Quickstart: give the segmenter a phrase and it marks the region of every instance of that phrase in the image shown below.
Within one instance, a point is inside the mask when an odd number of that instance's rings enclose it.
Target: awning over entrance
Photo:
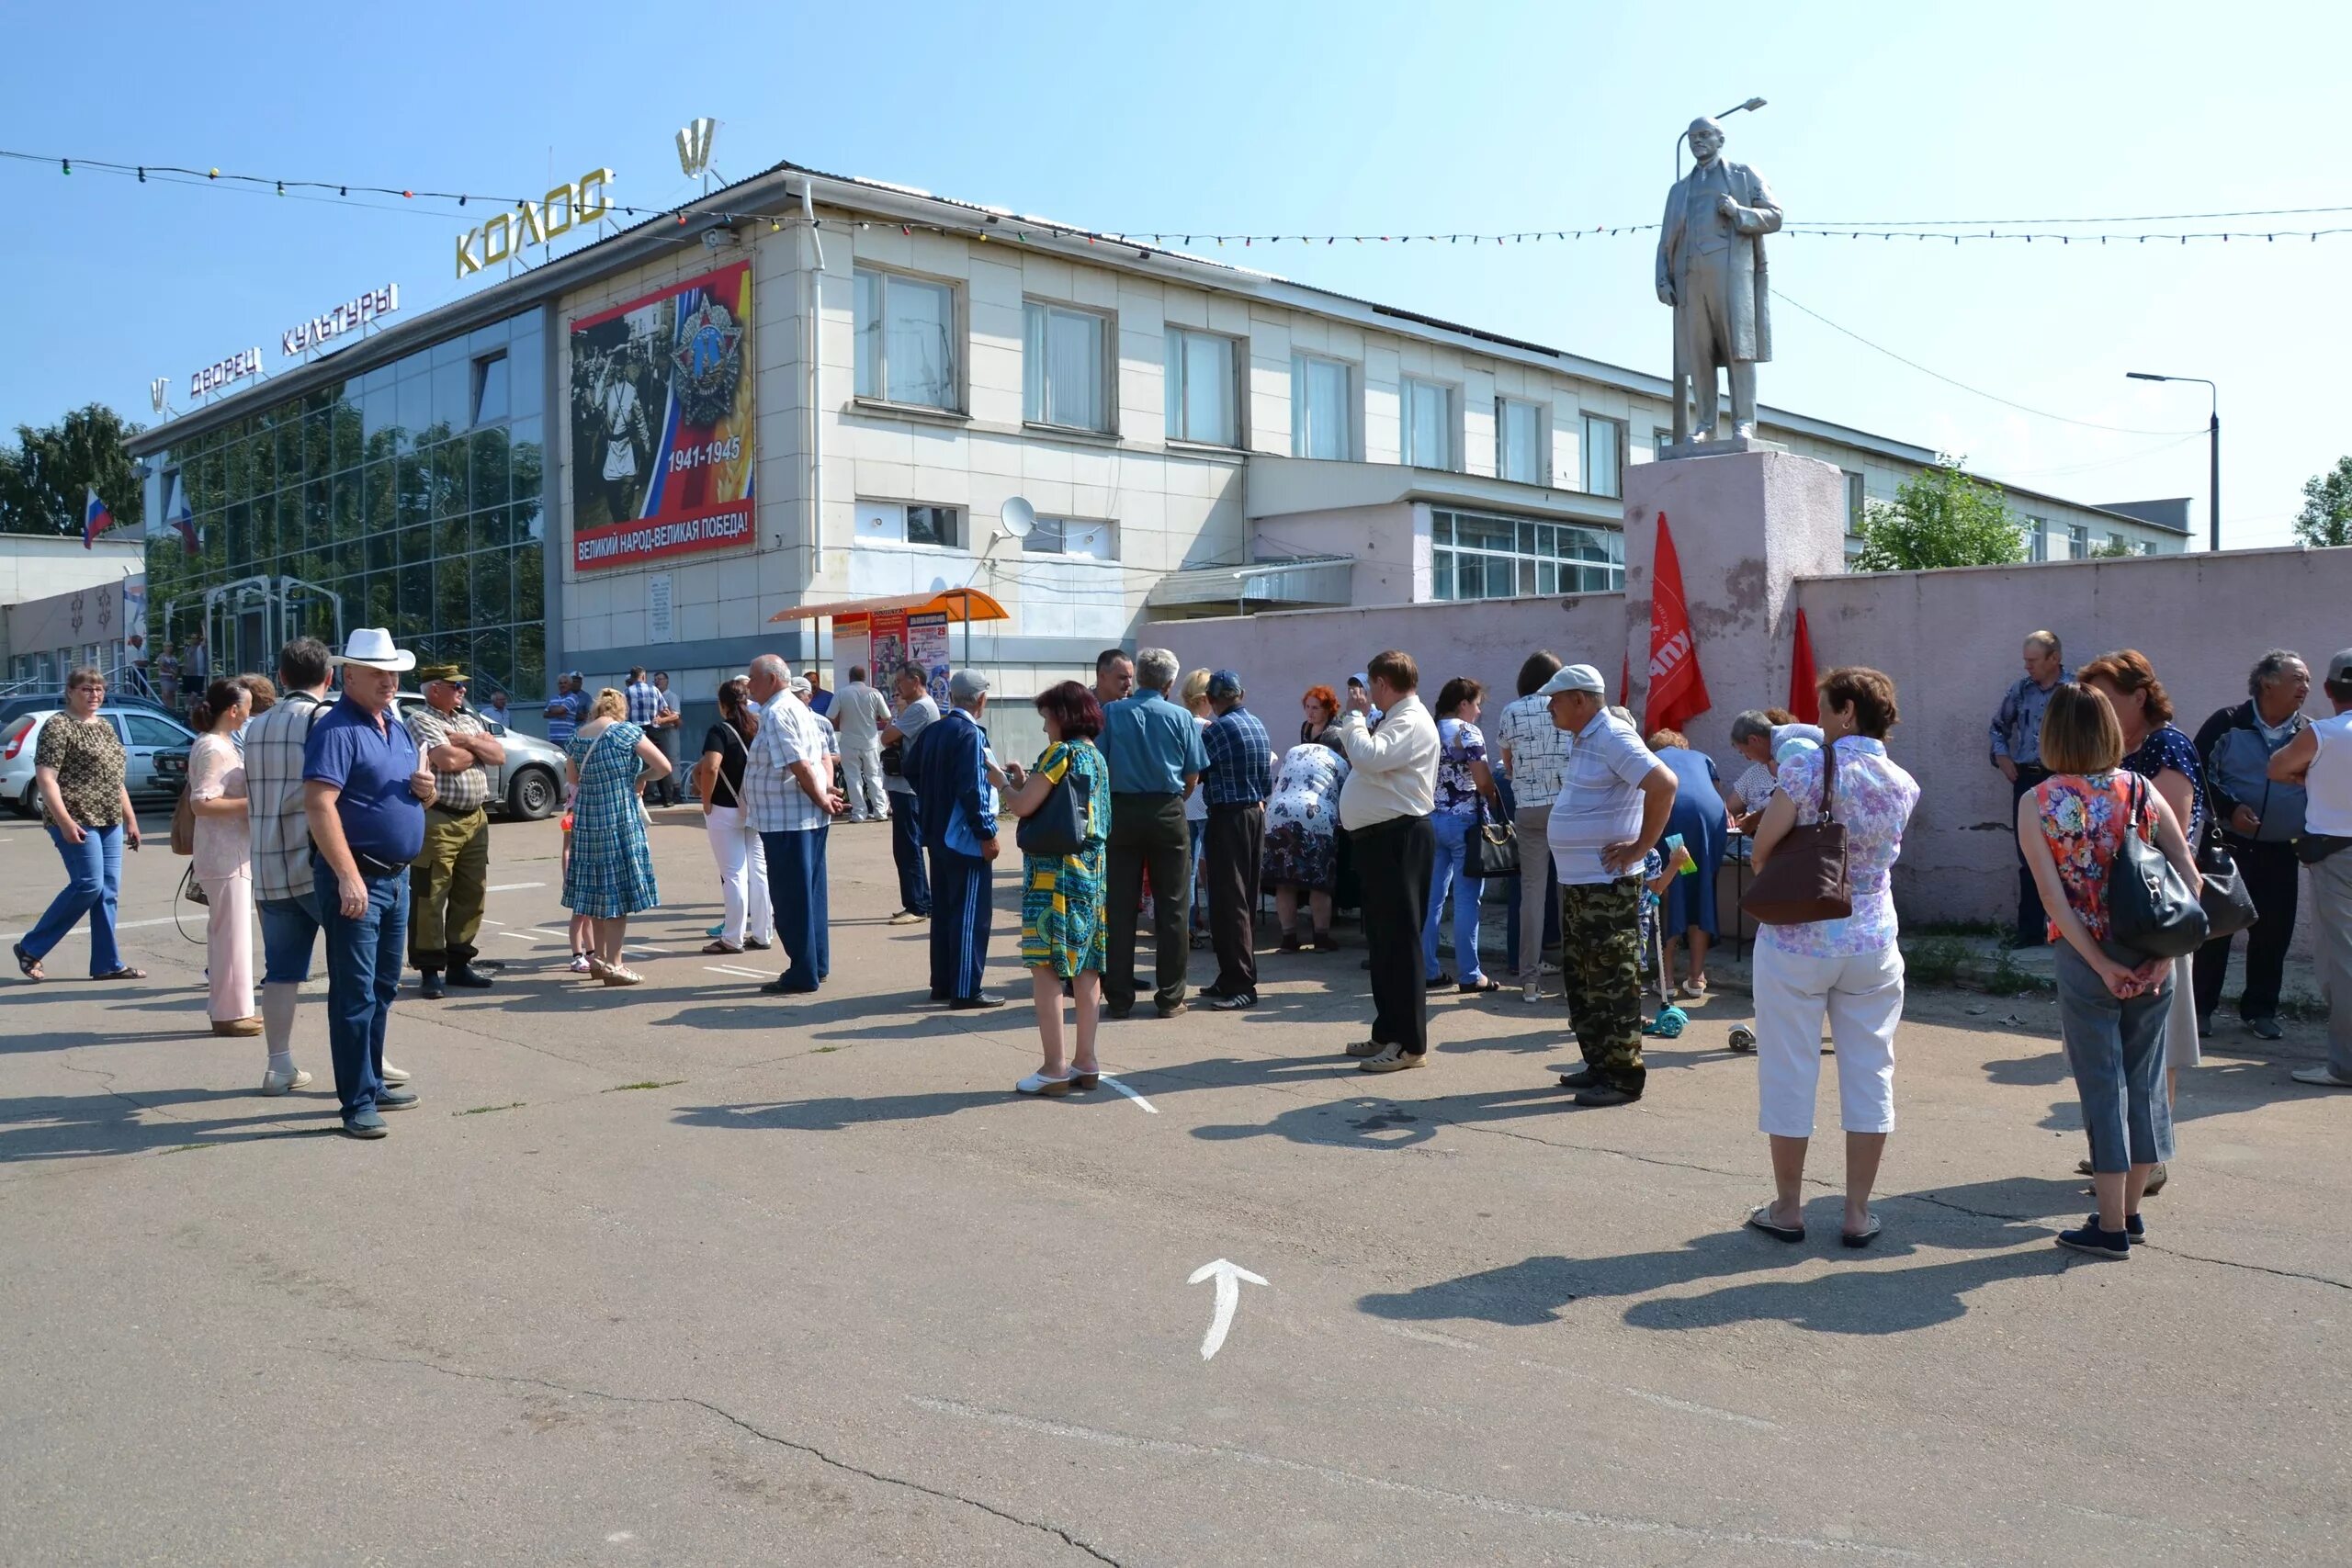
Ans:
[[[934,592],[834,602],[787,608],[770,616],[771,624],[806,619],[831,619],[837,623],[866,620],[876,614],[903,611],[911,614],[945,614],[951,623],[1010,620],[1009,612],[989,593],[970,588],[952,588]]]

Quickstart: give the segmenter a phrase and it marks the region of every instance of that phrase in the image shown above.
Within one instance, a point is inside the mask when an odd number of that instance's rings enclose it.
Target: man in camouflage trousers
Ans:
[[[1564,989],[1585,1066],[1559,1079],[1583,1106],[1615,1106],[1639,1100],[1646,1084],[1641,1047],[1640,871],[1665,828],[1676,794],[1676,776],[1642,742],[1629,720],[1604,707],[1603,681],[1592,665],[1568,665],[1538,690],[1548,701],[1554,724],[1575,738],[1546,831],[1561,886]]]

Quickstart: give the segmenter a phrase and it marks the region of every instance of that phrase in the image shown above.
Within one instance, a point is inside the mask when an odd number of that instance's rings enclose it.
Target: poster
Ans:
[[[676,641],[673,578],[666,572],[646,578],[647,600],[647,642],[653,644],[671,643]]]
[[[577,321],[571,325],[570,396],[572,547],[576,570],[604,570],[754,544],[752,479],[754,463],[751,265],[748,260]]]
[[[926,672],[929,693],[944,714],[949,705],[949,682],[948,615],[944,613],[910,614],[905,618],[905,637],[909,660]]]
[[[872,683],[880,691],[889,692],[897,671],[908,662],[907,615],[903,610],[874,614],[869,619],[868,665],[872,674]]]

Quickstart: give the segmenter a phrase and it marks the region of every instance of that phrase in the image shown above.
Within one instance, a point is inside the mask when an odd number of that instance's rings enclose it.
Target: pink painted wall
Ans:
[[[2285,646],[2320,669],[2334,651],[2352,644],[2352,548],[2267,550],[1808,579],[1798,584],[1798,603],[1806,614],[1819,670],[1853,662],[1882,669],[1896,680],[1903,719],[1889,740],[1892,752],[1921,783],[1924,794],[1896,871],[1897,899],[1907,919],[1999,919],[2015,905],[2009,786],[1988,762],[1987,728],[2004,691],[2019,674],[2023,637],[2045,626],[2060,635],[2069,667],[2119,648],[2135,647],[2148,657],[2174,700],[2177,723],[2192,734],[2214,709],[2245,699],[2247,672],[2263,651]],[[1711,688],[1720,705],[1746,706],[1761,700],[1710,669]],[[2310,712],[2324,716],[2326,701],[2314,691]]]
[[[1463,674],[1483,681],[1489,690],[1489,714],[1515,695],[1517,672],[1528,654],[1546,648],[1566,661],[1597,663],[1615,658],[1623,642],[1624,602],[1621,593],[1272,613],[1237,617],[1150,623],[1138,630],[1140,646],[1165,646],[1179,655],[1185,669],[1229,667],[1240,673],[1253,710],[1280,746],[1295,737],[1298,698],[1310,684],[1327,684],[1340,693],[1346,677],[1384,649],[1399,648],[1413,655],[1421,671],[1423,696],[1432,701],[1443,681]]]

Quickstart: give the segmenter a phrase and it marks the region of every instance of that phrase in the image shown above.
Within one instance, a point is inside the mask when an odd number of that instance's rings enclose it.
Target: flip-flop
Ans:
[[[129,965],[122,965],[111,971],[91,976],[94,981],[126,980],[142,980],[148,977],[146,971]]]
[[[1849,1232],[1841,1230],[1841,1245],[1848,1248],[1860,1249],[1870,1247],[1881,1234],[1883,1226],[1878,1215],[1872,1213],[1868,1215],[1867,1228],[1860,1232]]]
[[[720,940],[712,942],[701,950],[703,955],[739,955],[745,950]]]
[[[1792,1244],[1803,1243],[1807,1234],[1803,1224],[1792,1227],[1780,1225],[1769,1219],[1772,1206],[1770,1202],[1758,1206],[1750,1212],[1746,1223],[1747,1226],[1783,1243]]]
[[[1490,976],[1482,976],[1477,982],[1462,982],[1457,985],[1457,994],[1483,994],[1499,992],[1502,988],[1500,983]]]
[[[12,952],[22,975],[32,983],[40,983],[47,979],[41,966],[41,961],[32,955],[19,942],[12,944]]]

